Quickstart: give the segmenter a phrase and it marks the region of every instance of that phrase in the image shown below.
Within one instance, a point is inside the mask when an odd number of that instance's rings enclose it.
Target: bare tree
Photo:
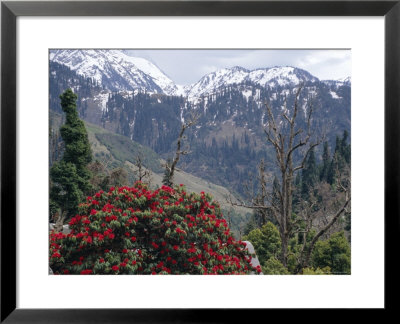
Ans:
[[[138,180],[149,185],[151,184],[151,175],[152,175],[151,171],[145,168],[143,164],[143,153],[141,152],[139,152],[137,156],[135,158],[135,165],[137,169],[134,172]]]
[[[186,129],[192,126],[197,123],[199,116],[198,114],[192,114],[188,121],[182,123],[181,129],[178,137],[177,146],[174,158],[172,162],[168,161],[164,164],[165,171],[164,176],[163,182],[165,185],[172,186],[173,184],[173,178],[177,163],[182,155],[186,155],[190,153],[188,150],[182,150],[182,143],[185,138],[184,133]]]
[[[249,204],[231,202],[231,204],[255,209],[261,212],[264,220],[267,210],[270,213],[277,224],[282,242],[280,260],[285,267],[288,265],[288,254],[289,240],[294,234],[302,232],[304,236],[311,231],[312,226],[312,222],[304,229],[300,229],[298,221],[292,218],[293,210],[293,198],[295,189],[294,184],[294,177],[297,172],[304,168],[307,159],[312,149],[321,143],[321,140],[315,140],[311,130],[311,125],[313,109],[310,97],[307,101],[306,120],[306,129],[304,130],[297,126],[297,119],[299,111],[299,99],[302,89],[302,85],[296,90],[292,113],[290,114],[287,108],[287,98],[285,98],[284,107],[280,116],[280,120],[278,124],[272,112],[270,105],[266,103],[266,110],[268,118],[267,128],[264,130],[268,143],[271,144],[275,152],[275,159],[278,168],[277,185],[273,186],[273,190],[267,192],[267,181],[271,180],[266,176],[264,162],[262,160],[259,167],[259,180],[261,188],[260,193],[251,200]],[[299,267],[307,265],[316,242],[323,234],[327,232],[345,210],[349,203],[350,197],[348,189],[343,186],[342,190],[347,190],[345,201],[325,226],[318,231],[308,246],[304,244],[299,263]],[[306,218],[308,222],[313,218],[311,203]],[[295,165],[294,156],[296,154],[300,155],[299,162]]]

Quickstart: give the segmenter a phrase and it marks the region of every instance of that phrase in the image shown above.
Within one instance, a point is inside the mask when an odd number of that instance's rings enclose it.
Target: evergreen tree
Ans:
[[[77,210],[78,204],[82,201],[83,197],[91,188],[89,181],[91,174],[87,167],[92,157],[88,136],[83,121],[79,119],[78,113],[76,109],[76,104],[77,96],[71,89],[67,89],[60,97],[62,110],[66,115],[66,122],[60,129],[60,133],[65,146],[64,154],[60,162],[55,162],[50,170],[50,177],[52,185],[50,189],[50,197],[52,205],[56,204],[60,209],[60,218],[68,218],[74,215]]]
[[[341,154],[346,162],[346,163],[350,163],[351,153],[351,149],[350,144],[347,144],[348,136],[349,135],[347,130],[344,130],[341,142]]]
[[[330,156],[328,142],[324,142],[323,149],[322,161],[322,165],[320,175],[320,180],[323,181],[327,181],[328,177],[328,173],[330,164]]]
[[[309,196],[309,192],[313,187],[317,181],[317,176],[318,172],[315,155],[314,148],[312,148],[309,153],[309,155],[306,161],[304,169],[302,171],[302,196],[306,198],[307,197]]]

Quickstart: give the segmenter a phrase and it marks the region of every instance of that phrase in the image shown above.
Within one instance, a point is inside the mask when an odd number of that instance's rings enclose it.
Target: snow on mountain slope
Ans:
[[[249,71],[243,68],[239,67],[235,67],[231,69],[222,69],[204,76],[197,82],[185,88],[188,98],[196,98],[208,93],[212,93],[217,89],[222,86],[226,86],[241,83],[245,81],[248,76]]]
[[[129,56],[120,50],[99,50],[53,50],[50,54],[50,60],[54,61],[67,66],[78,73],[87,77],[93,78],[101,84],[112,91],[142,89],[150,92],[163,93],[167,95],[178,95],[183,94],[183,89],[177,85],[157,67],[154,64],[143,58]]]
[[[340,83],[347,85],[351,85],[351,78],[349,75],[349,77],[338,79],[337,82]]]
[[[212,93],[222,86],[225,86],[247,82],[251,82],[262,87],[293,86],[300,84],[302,82],[315,82],[319,80],[306,71],[296,68],[287,66],[257,69],[250,71],[238,66],[228,69],[222,69],[204,76],[201,80],[194,84],[185,88],[190,101],[193,100],[203,95]]]
[[[351,86],[351,78],[350,76],[348,77],[342,78],[335,80],[323,80],[322,82],[330,86],[333,86],[338,87],[346,85],[347,86]]]

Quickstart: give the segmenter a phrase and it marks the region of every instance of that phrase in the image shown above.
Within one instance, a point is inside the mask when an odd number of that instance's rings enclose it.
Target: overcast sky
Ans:
[[[177,84],[186,85],[196,82],[203,76],[218,69],[239,66],[249,69],[263,68],[277,66],[291,66],[301,68],[309,72],[318,78],[322,80],[345,78],[351,75],[351,50],[128,50],[130,55],[146,58],[155,64]]]

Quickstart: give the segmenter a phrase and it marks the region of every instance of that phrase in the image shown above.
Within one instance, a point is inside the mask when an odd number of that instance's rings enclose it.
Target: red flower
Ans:
[[[122,252],[124,253],[128,253],[128,250],[127,249],[123,249]]]
[[[120,268],[116,265],[112,266],[112,268],[113,271],[118,271],[119,269]]]
[[[175,245],[174,244],[173,248],[175,251],[179,250],[179,246]]]
[[[132,236],[131,239],[132,242],[135,242],[136,241],[136,237]]]
[[[99,263],[104,263],[106,261],[102,258],[100,258],[99,261]]]

